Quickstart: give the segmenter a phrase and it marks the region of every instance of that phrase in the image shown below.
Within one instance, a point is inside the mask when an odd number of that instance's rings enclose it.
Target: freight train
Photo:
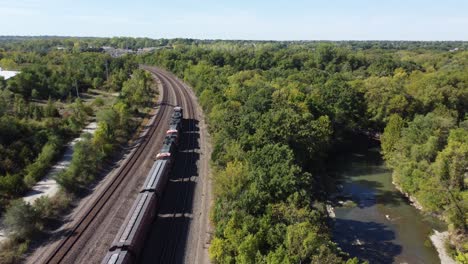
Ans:
[[[156,216],[158,207],[160,203],[168,179],[180,139],[182,127],[183,111],[182,107],[176,106],[173,110],[169,126],[161,149],[155,157],[155,160],[137,197],[109,250],[101,264],[123,264],[135,262],[143,246],[146,234],[148,233],[151,224]]]

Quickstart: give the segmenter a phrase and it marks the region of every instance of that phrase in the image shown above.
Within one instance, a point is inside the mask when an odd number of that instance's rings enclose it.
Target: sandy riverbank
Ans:
[[[456,262],[448,253],[446,249],[445,244],[449,239],[449,235],[448,231],[440,232],[434,229],[434,233],[430,236],[430,239],[432,243],[436,249],[438,253],[440,260],[442,264],[456,264]],[[423,209],[422,205],[418,202],[416,198],[412,196],[407,193],[403,192],[401,187],[394,181],[392,181],[392,183],[396,188],[397,189],[411,201],[411,205],[418,209],[418,210],[422,211]]]
[[[430,238],[433,244],[437,250],[440,260],[442,264],[456,264],[456,263],[450,256],[447,251],[445,247],[445,241],[447,241],[449,236],[448,231],[440,232],[436,230],[434,230],[434,234],[430,236]]]

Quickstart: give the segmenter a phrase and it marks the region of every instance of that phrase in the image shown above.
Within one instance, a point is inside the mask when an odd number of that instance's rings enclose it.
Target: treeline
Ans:
[[[22,95],[24,99],[47,99],[49,98],[63,100],[67,98],[79,97],[80,93],[85,92],[90,88],[106,90],[117,91],[122,87],[122,83],[126,80],[133,70],[138,67],[131,59],[125,58],[112,58],[106,54],[93,52],[77,53],[71,53],[55,51],[42,55],[32,52],[0,52],[0,67],[11,70],[20,70],[21,74],[8,80],[4,86],[11,91],[16,93]]]
[[[143,56],[142,61],[162,66],[176,73],[193,86],[208,117],[214,143],[213,159],[216,200],[211,217],[217,229],[209,252],[216,263],[317,263],[339,263],[347,259],[331,240],[324,210],[322,182],[328,180],[321,177],[322,161],[344,141],[359,133],[378,135],[386,128],[383,138],[383,151],[390,166],[394,167],[396,181],[406,178],[403,190],[411,192],[407,186],[424,193],[429,199],[436,191],[441,192],[442,199],[431,199],[432,207],[424,207],[430,212],[438,211],[445,205],[449,212],[447,221],[453,225],[461,241],[466,241],[465,216],[466,209],[462,204],[467,202],[464,173],[467,151],[465,118],[468,100],[467,75],[468,52],[450,52],[424,49],[395,51],[372,48],[360,50],[331,44],[307,45],[285,45],[281,43],[258,43],[254,46],[235,43],[216,43],[212,45],[183,45],[171,50],[161,50],[152,55]],[[438,177],[428,169],[437,159]],[[467,252],[466,242],[457,245],[458,252]],[[436,189],[430,189],[439,182],[443,179]],[[421,184],[427,184],[428,188],[421,189]],[[391,138],[388,134],[387,130],[393,131]],[[410,134],[409,139],[399,139]],[[408,173],[417,169],[416,174]]]
[[[193,42],[195,40],[175,39],[161,39],[139,38],[122,37],[104,38],[82,37],[65,37],[53,36],[47,37],[39,36],[41,37],[0,36],[0,50],[9,51],[32,52],[45,54],[55,50],[78,52],[97,51],[102,51],[101,48],[105,46],[116,48],[136,50],[148,47],[164,47],[176,43],[183,43],[185,44]]]
[[[379,49],[386,50],[437,50],[441,51],[468,50],[468,42],[464,41],[263,41],[241,40],[232,41],[224,40],[207,40],[176,38],[177,39],[160,39],[121,37],[106,38],[82,37],[42,36],[0,36],[0,50],[9,51],[34,52],[45,54],[56,49],[76,52],[97,51],[102,51],[101,48],[105,46],[116,48],[135,50],[151,47],[194,46],[221,46],[226,45],[231,47],[236,46],[240,47],[264,45],[277,45],[285,47],[316,47],[324,43],[332,44],[338,47],[343,47],[355,50],[375,50]]]

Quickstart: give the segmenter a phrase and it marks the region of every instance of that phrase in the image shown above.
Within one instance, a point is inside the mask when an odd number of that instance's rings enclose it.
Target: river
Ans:
[[[352,201],[351,206],[336,206],[335,213],[333,235],[335,242],[346,252],[355,257],[374,263],[441,263],[436,250],[432,245],[428,237],[433,229],[444,230],[444,225],[433,217],[425,216],[412,206],[409,202],[392,184],[391,171],[385,167],[380,154],[380,150],[378,146],[363,143],[360,148],[352,153],[338,157],[334,163],[339,181],[339,190],[334,201]]]

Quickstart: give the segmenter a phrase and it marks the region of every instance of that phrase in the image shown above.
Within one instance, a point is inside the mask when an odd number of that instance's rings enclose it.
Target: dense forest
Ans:
[[[382,152],[387,164],[394,172],[394,181],[402,191],[417,199],[425,212],[439,216],[449,224],[453,252],[461,262],[468,261],[468,193],[467,189],[468,147],[468,124],[466,113],[468,102],[468,44],[464,42],[370,42],[348,41],[336,42],[206,41],[186,39],[160,40],[124,38],[58,38],[0,37],[0,67],[22,71],[20,75],[6,81],[0,79],[0,194],[3,208],[8,207],[6,217],[19,235],[18,242],[28,241],[33,230],[23,228],[32,222],[39,230],[44,223],[33,219],[52,218],[46,202],[40,202],[33,207],[17,201],[11,202],[36,181],[56,156],[64,142],[79,131],[90,118],[98,119],[99,127],[94,136],[85,138],[77,147],[70,169],[59,175],[58,180],[68,194],[78,192],[93,180],[102,160],[127,139],[133,125],[128,123],[139,109],[149,104],[150,76],[137,69],[138,63],[157,65],[172,71],[193,87],[206,114],[213,139],[214,150],[212,155],[215,201],[211,216],[215,231],[209,254],[215,263],[358,263],[359,259],[351,258],[332,241],[327,211],[325,205],[328,198],[323,186],[333,181],[324,171],[324,164],[334,153],[360,134],[382,139]],[[102,46],[134,50],[146,47],[162,47],[150,53],[113,58],[102,51]],[[98,91],[121,94],[109,105],[104,105],[102,98],[87,102],[80,95]],[[32,220],[15,223],[18,215],[29,216]]]
[[[326,219],[322,183],[330,180],[322,177],[323,162],[342,144],[360,134],[382,136],[383,156],[394,172],[394,181],[405,192],[417,198],[425,212],[438,215],[449,223],[452,241],[461,261],[467,257],[468,244],[466,239],[468,204],[466,173],[468,152],[466,111],[468,100],[468,51],[450,50],[442,44],[436,48],[413,45],[385,43],[377,46],[360,42],[354,44],[326,43],[239,43],[183,46],[143,57],[143,62],[160,65],[178,74],[194,88],[208,117],[214,140],[213,161],[216,199],[212,214],[216,230],[210,251],[212,259],[217,263],[288,263],[311,262],[340,263],[347,259],[331,240]]]
[[[111,91],[120,91],[123,83],[137,66],[122,59],[113,59],[104,54],[98,53],[80,53],[82,54],[53,52],[43,55],[25,52],[1,52],[0,57],[0,65],[22,71],[19,75],[6,81],[2,81],[0,87],[0,176],[0,195],[2,199],[2,208],[5,200],[19,195],[38,179],[56,155],[64,141],[80,131],[88,122],[88,116],[94,116],[94,108],[98,108],[99,104],[86,103],[85,99],[89,89]]]

